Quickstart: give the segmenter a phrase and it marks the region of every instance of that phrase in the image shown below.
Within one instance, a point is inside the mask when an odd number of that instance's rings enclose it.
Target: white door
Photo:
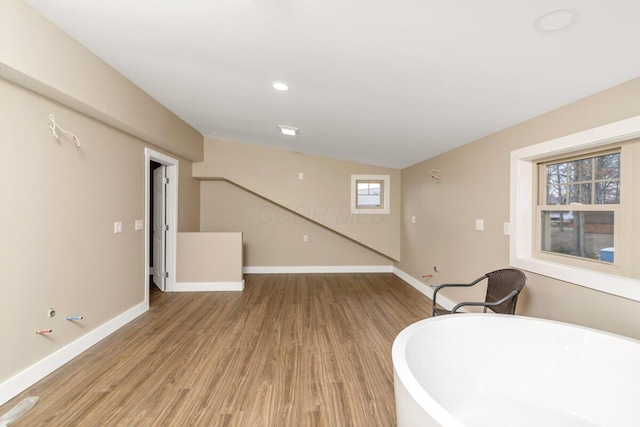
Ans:
[[[163,165],[154,170],[153,175],[153,282],[160,290],[165,291],[166,275],[166,234],[167,230],[166,217],[166,166]]]

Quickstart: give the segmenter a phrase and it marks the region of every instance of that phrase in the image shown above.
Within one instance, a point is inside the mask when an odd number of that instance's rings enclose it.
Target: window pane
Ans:
[[[592,179],[592,165],[591,158],[569,162],[569,175],[570,181],[588,181]]]
[[[357,198],[356,202],[358,208],[376,208],[381,207],[381,182],[357,182]]]
[[[380,194],[380,183],[374,182],[359,182],[357,183],[358,191],[360,194]]]
[[[600,182],[596,183],[595,188],[595,204],[620,204],[620,181],[612,181],[610,182]]]
[[[569,188],[569,203],[591,204],[591,184],[572,184]]]
[[[614,245],[614,211],[542,211],[542,239],[541,250],[556,253],[613,263]]]
[[[599,156],[595,158],[596,174],[596,180],[602,180],[619,179],[620,175],[620,153],[606,154],[608,155]]]
[[[566,185],[548,185],[547,188],[547,197],[546,204],[551,205],[562,205],[567,204],[567,189]]]
[[[381,206],[380,201],[380,195],[372,195],[366,194],[362,195],[358,194],[358,199],[357,201],[358,207],[379,207]]]
[[[546,165],[546,205],[565,205],[573,203],[588,204],[620,204],[620,153],[616,152],[588,158],[567,161]]]
[[[567,163],[558,163],[556,164],[547,165],[546,171],[547,177],[547,184],[552,184],[567,183]]]

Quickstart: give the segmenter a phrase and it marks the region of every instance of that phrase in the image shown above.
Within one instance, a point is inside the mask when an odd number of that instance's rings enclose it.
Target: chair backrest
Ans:
[[[486,299],[485,302],[496,302],[501,300],[514,290],[518,291],[514,297],[508,300],[503,303],[491,308],[494,312],[504,314],[514,314],[519,293],[523,288],[526,282],[526,276],[522,271],[515,269],[501,269],[485,274],[488,279]]]

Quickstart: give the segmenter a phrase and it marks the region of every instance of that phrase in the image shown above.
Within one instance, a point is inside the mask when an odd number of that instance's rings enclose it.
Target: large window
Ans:
[[[619,215],[621,180],[620,182],[621,156],[620,149],[612,151],[550,161],[540,163],[538,170],[540,178],[538,191],[539,249],[544,252],[609,263],[614,263],[616,219]]]
[[[640,115],[628,119],[525,147],[511,152],[510,262],[512,266],[552,278],[640,301],[640,263],[637,258],[640,250],[640,165]]]

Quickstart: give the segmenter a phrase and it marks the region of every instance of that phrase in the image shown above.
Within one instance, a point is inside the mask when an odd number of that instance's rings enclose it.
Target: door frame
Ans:
[[[149,247],[152,231],[150,228],[152,211],[151,213],[150,201],[152,188],[151,167],[151,160],[166,166],[166,176],[169,180],[166,190],[166,222],[169,228],[166,235],[166,258],[165,263],[168,274],[165,284],[165,291],[169,292],[174,291],[176,280],[176,252],[177,230],[178,208],[178,188],[179,164],[178,160],[169,156],[146,147],[145,152],[145,215],[146,229],[144,242],[145,246],[145,282],[145,301],[149,302],[149,277],[152,272],[150,269],[150,251]]]
[[[167,170],[167,166],[151,161],[151,180],[150,199],[151,203],[149,233],[150,242],[149,249],[151,251],[150,258],[150,264],[151,270],[149,275],[154,285],[162,291],[166,291],[166,278],[165,274],[168,270],[166,264],[166,240],[167,231],[165,228],[167,215],[166,212]],[[156,244],[159,239],[161,244],[158,248]]]

